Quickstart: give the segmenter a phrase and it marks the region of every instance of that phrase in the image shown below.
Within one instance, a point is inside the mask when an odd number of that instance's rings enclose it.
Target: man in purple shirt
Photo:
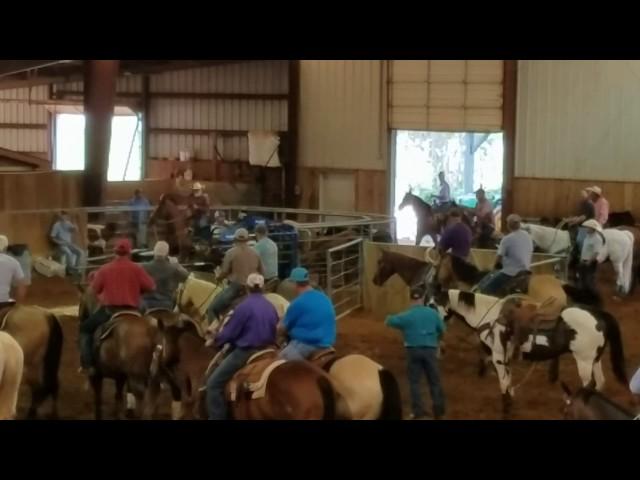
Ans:
[[[279,319],[276,309],[263,295],[264,277],[256,272],[248,276],[247,283],[249,290],[249,296],[236,307],[229,320],[215,339],[215,347],[221,347],[226,344],[231,344],[232,350],[210,376],[207,382],[207,401],[209,420],[222,420],[227,419],[227,404],[224,394],[225,387],[237,371],[244,367],[248,359],[256,352],[276,343],[276,329]]]
[[[453,209],[449,214],[447,225],[440,239],[438,247],[441,255],[450,250],[452,254],[466,260],[470,252],[472,240],[472,233],[469,227],[462,222],[462,213],[457,209]]]

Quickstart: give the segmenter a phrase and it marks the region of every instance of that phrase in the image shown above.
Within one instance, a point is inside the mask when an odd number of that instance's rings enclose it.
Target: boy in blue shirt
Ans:
[[[429,385],[433,407],[433,414],[435,419],[441,419],[445,412],[445,400],[440,378],[437,354],[439,342],[445,330],[444,322],[439,313],[433,309],[423,305],[424,290],[416,286],[409,292],[412,304],[408,310],[398,314],[388,316],[385,322],[387,326],[398,329],[403,333],[405,346],[407,351],[407,369],[412,402],[412,419],[425,418],[425,412],[420,392],[420,377],[424,374]]]

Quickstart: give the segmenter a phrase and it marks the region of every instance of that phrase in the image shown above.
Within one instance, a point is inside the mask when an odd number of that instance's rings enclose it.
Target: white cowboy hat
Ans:
[[[202,190],[203,188],[202,184],[198,182],[195,182],[192,187],[193,190]]]
[[[594,219],[589,219],[581,224],[581,226],[588,228],[590,228],[599,232],[602,233],[603,231],[602,227],[599,222],[598,222]]]
[[[584,189],[588,192],[592,192],[600,196],[602,195],[602,190],[600,187],[596,186],[591,186]]]

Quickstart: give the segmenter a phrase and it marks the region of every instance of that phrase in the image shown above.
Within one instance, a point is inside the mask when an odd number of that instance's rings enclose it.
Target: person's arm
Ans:
[[[263,262],[261,258],[259,256],[258,261],[258,269],[257,273],[264,276],[265,272],[265,270]]]
[[[155,282],[152,277],[148,274],[144,268],[138,266],[138,274],[140,285],[141,290],[143,293],[148,292],[154,291],[156,287]]]
[[[452,242],[452,236],[451,229],[447,228],[443,233],[438,245],[438,247],[440,251],[440,253],[443,253],[447,251],[451,248],[453,247]]]
[[[385,321],[385,325],[389,327],[401,330],[403,330],[404,326],[405,320],[404,316],[401,314],[397,314],[393,315],[388,315]]]
[[[233,343],[240,335],[244,326],[248,320],[249,316],[245,309],[241,306],[235,310],[228,322],[224,325],[222,329],[215,339],[215,345],[220,347],[227,343]]]
[[[183,266],[178,263],[175,264],[175,269],[176,277],[179,281],[184,282],[188,278],[190,274]]]
[[[439,313],[439,312],[434,311],[435,314],[437,319],[436,326],[436,330],[438,338],[440,340],[446,330],[446,326],[442,317]]]
[[[59,238],[60,228],[60,223],[56,222],[53,226],[50,233],[50,238],[55,244],[60,245],[64,245],[62,244],[66,243]]]
[[[232,250],[228,250],[223,258],[223,262],[220,270],[220,274],[218,275],[217,280],[220,281],[224,280],[231,272],[231,265],[232,253],[231,255]]]
[[[282,328],[286,331],[291,330],[295,325],[298,319],[299,315],[299,303],[294,300],[286,311],[285,315],[282,321]]]
[[[96,295],[100,295],[103,292],[104,288],[104,276],[103,271],[104,270],[100,269],[95,273],[95,275],[92,282],[91,283],[91,289]]]
[[[67,220],[66,223],[67,229],[68,227],[71,232],[77,232],[77,227],[71,220]]]
[[[13,292],[12,297],[19,303],[23,303],[26,297],[27,287],[24,274],[22,268],[16,260],[12,274],[12,286]]]

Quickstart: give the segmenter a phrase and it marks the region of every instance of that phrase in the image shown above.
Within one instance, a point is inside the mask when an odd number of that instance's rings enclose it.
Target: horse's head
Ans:
[[[381,255],[377,263],[377,269],[372,280],[375,286],[382,286],[390,277],[396,273],[396,270],[390,257],[385,250],[381,250]]]
[[[414,202],[415,196],[412,192],[411,187],[405,194],[402,201],[399,206],[399,210],[403,210],[405,207],[409,206],[413,206]]]

